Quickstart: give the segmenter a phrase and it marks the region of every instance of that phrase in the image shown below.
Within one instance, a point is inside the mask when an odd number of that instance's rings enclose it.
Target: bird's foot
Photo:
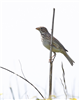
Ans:
[[[53,60],[51,59],[49,59],[49,63],[53,62]]]
[[[53,62],[56,56],[56,53],[54,51],[54,55],[50,58],[52,59],[49,59],[49,63]]]

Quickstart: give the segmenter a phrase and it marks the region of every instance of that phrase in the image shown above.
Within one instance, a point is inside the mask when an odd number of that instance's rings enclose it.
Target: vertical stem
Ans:
[[[50,58],[51,62],[50,60],[50,66],[49,79],[49,96],[51,96],[52,92],[52,64],[53,66],[52,57],[52,47],[53,35],[53,31],[54,21],[55,9],[56,8],[53,8],[53,12],[52,25],[51,35],[51,39],[50,52]]]

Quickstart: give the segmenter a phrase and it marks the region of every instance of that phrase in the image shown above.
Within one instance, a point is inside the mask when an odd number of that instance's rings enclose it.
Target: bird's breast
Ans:
[[[50,44],[48,40],[47,40],[43,37],[41,37],[41,40],[44,46],[48,49],[50,49]]]
[[[50,41],[47,39],[41,36],[41,39],[43,44],[46,48],[50,50]],[[53,45],[52,50],[54,52],[60,52],[60,48],[55,47],[55,45]]]

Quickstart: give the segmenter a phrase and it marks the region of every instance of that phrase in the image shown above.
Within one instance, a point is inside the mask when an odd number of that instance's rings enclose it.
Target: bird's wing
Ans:
[[[56,48],[63,49],[66,51],[69,51],[67,50],[66,50],[64,46],[54,37],[53,38],[53,44]]]

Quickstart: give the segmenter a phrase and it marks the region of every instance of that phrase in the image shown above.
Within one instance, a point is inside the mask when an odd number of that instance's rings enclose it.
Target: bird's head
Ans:
[[[35,28],[39,31],[40,31],[41,35],[44,34],[48,33],[48,30],[44,27],[39,27]]]

